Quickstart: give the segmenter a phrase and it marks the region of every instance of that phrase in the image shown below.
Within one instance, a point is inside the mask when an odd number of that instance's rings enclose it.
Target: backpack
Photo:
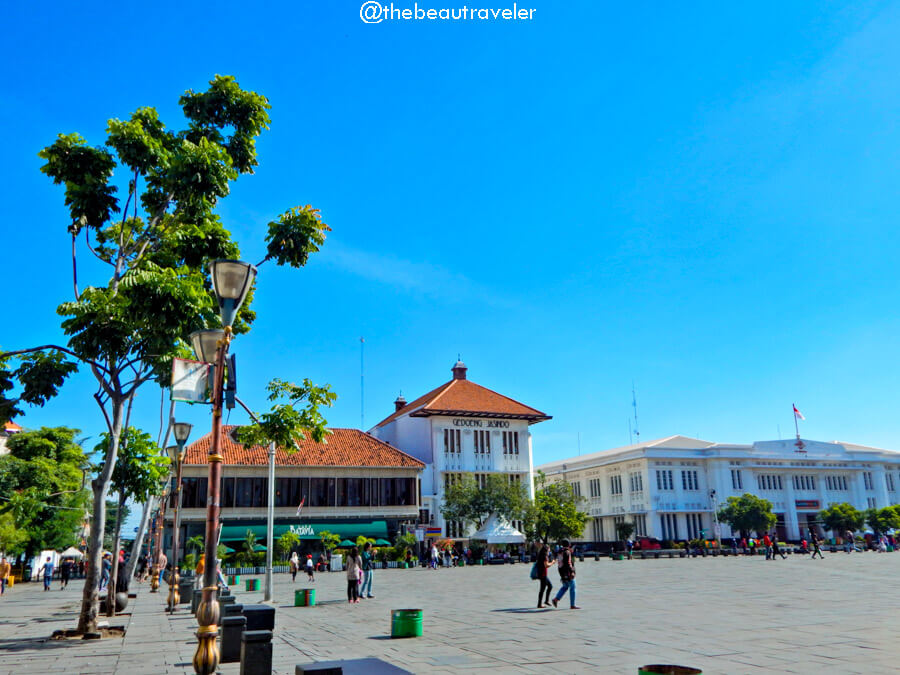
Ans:
[[[530,578],[533,580],[538,580],[540,577],[539,573],[538,562],[536,561],[533,565],[530,572]]]

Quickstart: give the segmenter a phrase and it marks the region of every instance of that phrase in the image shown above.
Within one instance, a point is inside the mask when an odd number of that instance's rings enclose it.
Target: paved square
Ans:
[[[528,579],[529,565],[479,567],[443,570],[377,570],[375,580],[376,599],[348,606],[343,573],[317,574],[318,607],[293,608],[293,589],[309,586],[300,574],[295,587],[287,574],[276,575],[276,628],[274,642],[274,672],[292,675],[297,662],[375,656],[417,673],[455,673],[472,670],[503,672],[636,672],[640,664],[669,663],[699,667],[706,673],[894,673],[900,663],[900,647],[896,638],[900,623],[893,592],[900,554],[839,554],[814,561],[800,555],[768,562],[761,558],[711,558],[634,561],[587,560],[576,567],[580,611],[571,611],[565,598],[558,609],[536,610],[537,583]],[[81,588],[42,593],[39,584],[23,584],[0,600],[0,673],[190,673],[196,623],[186,608],[170,618],[161,611],[165,595],[150,595],[146,586],[140,587],[130,616],[119,617],[112,623],[129,625],[125,639],[60,643],[40,641],[56,629],[73,627]],[[419,607],[425,612],[423,638],[390,640],[390,609]],[[244,591],[235,587],[238,602],[261,602],[261,593]],[[238,664],[223,664],[221,673],[238,674]],[[551,576],[556,591],[559,577]]]

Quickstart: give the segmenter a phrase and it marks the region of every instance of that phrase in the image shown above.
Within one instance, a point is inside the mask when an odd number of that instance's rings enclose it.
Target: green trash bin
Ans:
[[[228,585],[231,586],[238,585],[241,583],[241,579],[240,575],[229,575],[228,578]]]
[[[688,667],[675,665],[659,664],[641,666],[638,671],[639,675],[697,675],[703,672],[699,669]]]
[[[423,635],[423,621],[421,609],[395,609],[391,611],[392,624],[391,622],[391,638],[396,638],[419,637]]]
[[[247,591],[259,591],[261,587],[261,579],[246,579],[245,582],[245,587]]]
[[[294,607],[310,607],[315,606],[315,601],[316,593],[315,589],[299,589],[295,591]]]

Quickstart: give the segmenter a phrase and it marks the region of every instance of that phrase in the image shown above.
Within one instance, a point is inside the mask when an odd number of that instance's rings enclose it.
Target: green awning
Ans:
[[[355,539],[360,535],[372,538],[387,538],[387,524],[385,520],[366,521],[362,520],[347,522],[320,522],[316,523],[302,522],[285,524],[281,523],[275,523],[272,536],[276,539],[286,532],[293,531],[303,540],[318,540],[320,532],[327,530],[343,539]],[[258,541],[264,541],[267,535],[265,523],[254,522],[246,524],[229,524],[222,527],[221,541],[228,541],[232,542],[245,540],[248,530],[252,531]]]

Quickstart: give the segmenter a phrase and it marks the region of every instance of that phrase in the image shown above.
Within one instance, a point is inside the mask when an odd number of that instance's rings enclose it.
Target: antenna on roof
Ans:
[[[631,417],[627,418],[628,427],[629,439],[629,445],[634,445],[633,432],[632,428]]]
[[[360,398],[361,430],[365,430],[364,413],[364,342],[364,338],[360,336]]]
[[[640,439],[640,435],[638,425],[638,418],[636,398],[634,379],[632,385],[632,390],[633,400],[632,404],[634,409],[634,434],[638,443],[639,443]]]

